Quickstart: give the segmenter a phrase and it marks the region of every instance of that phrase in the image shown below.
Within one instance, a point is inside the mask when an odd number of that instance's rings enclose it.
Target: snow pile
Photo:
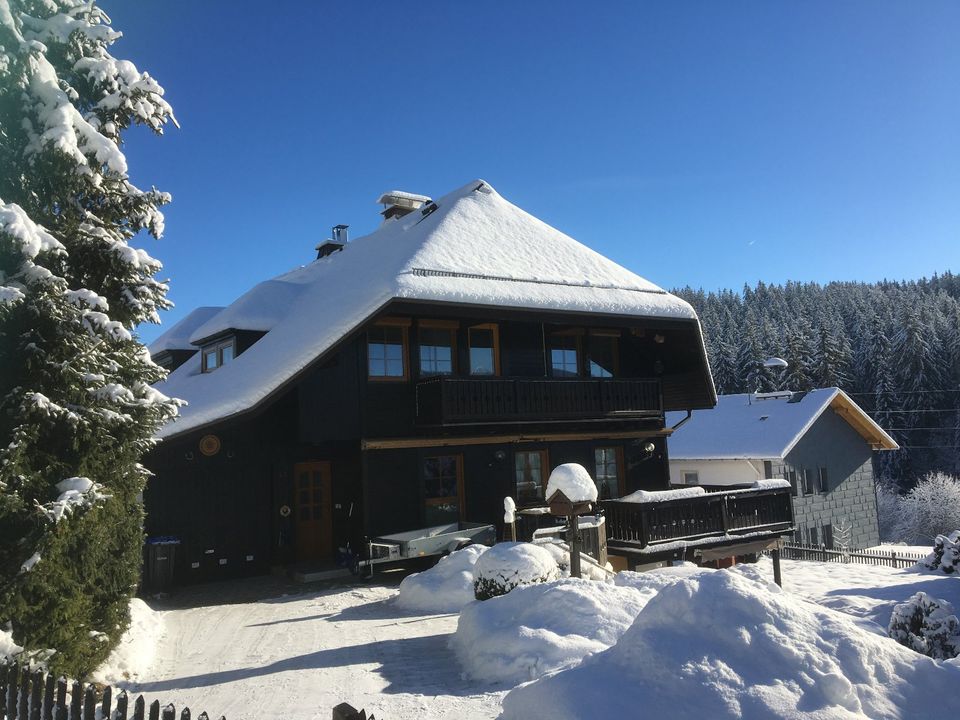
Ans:
[[[483,682],[505,682],[513,684],[530,680],[549,672],[575,665],[585,656],[604,650],[614,643],[631,624],[646,600],[636,589],[583,580],[565,579],[549,583],[519,587],[506,595],[466,606],[461,613],[457,629],[450,643],[467,677]],[[528,718],[546,716],[537,711],[524,716]]]
[[[13,641],[12,630],[0,628],[0,662],[12,659],[17,655],[23,651],[22,647],[18,645]]]
[[[923,592],[918,592],[906,601],[895,606],[888,629],[888,635],[902,645],[922,654],[938,659],[950,659],[960,655],[960,621],[953,613],[953,606],[945,600],[933,598]]]
[[[546,488],[545,495],[548,500],[557,492],[561,492],[570,501],[574,503],[589,502],[596,502],[598,494],[596,485],[587,471],[582,465],[575,463],[566,463],[558,466],[551,472]]]
[[[560,572],[558,565],[551,553],[540,546],[529,543],[505,542],[495,546],[483,554],[477,561],[474,568],[475,596],[478,600],[484,600],[506,594],[517,586],[548,582],[559,578]]]
[[[431,569],[407,576],[400,584],[397,605],[404,609],[432,613],[458,612],[463,606],[474,600],[474,566],[480,556],[489,549],[483,545],[472,545],[454,552],[443,558]]]
[[[693,577],[706,572],[714,572],[709,569],[701,568],[692,563],[684,563],[680,566],[658,569],[645,572],[621,571],[613,578],[614,585],[632,588],[641,593],[646,600],[650,600],[664,588],[674,584],[686,578]]]
[[[937,535],[933,551],[922,563],[927,569],[936,570],[941,570],[949,575],[960,571],[960,530],[956,530],[948,535]]]
[[[536,542],[537,546],[549,552],[558,566],[560,579],[570,577],[570,558],[569,545],[557,539],[552,538]],[[601,567],[593,557],[581,552],[581,578],[598,581],[606,581],[613,572],[612,567],[608,562],[605,567]]]
[[[758,479],[752,483],[752,488],[761,489],[770,489],[787,488],[791,487],[790,482],[782,478],[774,478],[770,479]]]
[[[705,718],[741,718],[950,717],[960,712],[960,695],[950,691],[960,680],[960,666],[932,660],[858,627],[853,620],[779,591],[774,585],[756,582],[738,573],[720,571],[689,577],[662,589],[643,609],[631,626],[612,649],[584,661],[580,666],[510,691],[503,703],[505,718],[551,717],[555,719],[593,717],[598,706],[610,717],[634,717],[641,707],[645,716],[698,720]],[[612,602],[603,609],[610,613]]]
[[[649,491],[639,490],[632,493],[621,498],[622,501],[637,503],[651,503],[695,497],[706,494],[704,488],[699,486],[695,486],[663,491]]]
[[[136,679],[152,665],[158,643],[164,632],[164,626],[162,614],[151,609],[145,602],[138,598],[130,600],[131,623],[117,646],[106,660],[93,674],[93,680],[106,684],[116,684],[126,680]]]

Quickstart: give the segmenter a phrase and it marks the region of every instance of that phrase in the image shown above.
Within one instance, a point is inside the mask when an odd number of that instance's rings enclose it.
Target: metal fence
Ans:
[[[812,545],[790,543],[786,543],[782,549],[781,557],[787,559],[882,566],[900,569],[911,567],[925,558],[926,554],[902,551],[879,552],[856,549],[841,550]]]

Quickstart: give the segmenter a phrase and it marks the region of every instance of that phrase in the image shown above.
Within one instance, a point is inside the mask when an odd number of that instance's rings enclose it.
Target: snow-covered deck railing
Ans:
[[[516,422],[538,420],[657,417],[663,413],[661,386],[659,379],[544,379],[452,378],[445,377],[426,380],[417,384],[417,421],[427,425],[440,425],[483,422]]]
[[[665,499],[653,498],[649,501],[606,500],[599,503],[606,515],[608,548],[654,553],[668,545],[672,547],[679,541],[693,542],[699,547],[709,546],[711,538],[719,545],[736,541],[740,537],[756,541],[766,535],[773,537],[787,534],[793,530],[793,511],[789,487],[762,487],[762,488],[709,493],[679,497],[674,492]]]

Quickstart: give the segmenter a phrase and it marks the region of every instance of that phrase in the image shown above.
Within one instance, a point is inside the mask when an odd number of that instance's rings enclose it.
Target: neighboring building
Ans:
[[[897,450],[898,444],[863,411],[850,397],[836,387],[803,392],[721,395],[714,409],[694,413],[689,420],[678,427],[669,440],[671,485],[746,486],[762,478],[782,478],[790,481],[793,497],[797,541],[833,547],[838,529],[849,528],[849,544],[853,547],[869,547],[880,543],[872,458],[874,450]],[[683,414],[669,413],[667,423],[681,423]]]
[[[563,462],[580,462],[596,477],[602,497],[669,488],[665,411],[711,408],[716,400],[697,317],[691,306],[510,204],[479,179],[435,201],[406,193],[384,194],[384,224],[370,235],[348,243],[341,225],[310,264],[260,284],[227,307],[196,310],[155,342],[150,351],[174,370],[158,390],[189,402],[160,434],[161,442],[143,461],[154,474],[145,493],[148,535],[177,536],[181,541],[176,572],[179,581],[264,571],[271,566],[329,560],[338,545],[374,536],[462,519],[501,523],[503,496],[514,495],[521,505],[541,505],[549,469]]]

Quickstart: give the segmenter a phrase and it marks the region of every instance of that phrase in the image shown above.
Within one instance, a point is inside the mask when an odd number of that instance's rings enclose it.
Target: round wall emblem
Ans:
[[[221,448],[221,442],[218,436],[212,434],[208,434],[201,439],[199,445],[200,452],[204,455],[209,457],[217,454]]]

